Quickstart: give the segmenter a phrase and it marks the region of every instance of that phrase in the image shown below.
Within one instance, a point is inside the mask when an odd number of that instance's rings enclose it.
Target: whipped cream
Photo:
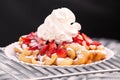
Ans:
[[[37,30],[37,33],[38,37],[43,38],[45,40],[50,40],[48,41],[54,40],[58,43],[60,43],[64,41],[72,42],[72,37],[74,37],[79,33],[77,32],[81,29],[81,25],[78,23],[74,21],[76,20],[75,16],[72,11],[67,8],[57,8],[59,9],[54,9],[50,15],[48,15],[44,21],[44,23],[39,26]]]

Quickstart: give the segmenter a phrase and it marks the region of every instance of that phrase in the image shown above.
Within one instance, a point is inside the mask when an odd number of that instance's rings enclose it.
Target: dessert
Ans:
[[[20,36],[19,40],[17,45],[14,46],[14,51],[17,56],[17,59],[26,63],[42,65],[54,65],[58,66],[73,65],[89,64],[94,62],[106,59],[106,56],[107,52],[105,51],[105,47],[100,42],[96,41],[93,40],[84,33],[82,33],[80,32],[81,26],[79,23],[75,22],[75,16],[72,11],[67,8],[61,8],[57,9],[54,9],[51,14],[47,16],[43,24],[41,24],[38,28],[36,32],[32,32],[26,35],[24,35]]]

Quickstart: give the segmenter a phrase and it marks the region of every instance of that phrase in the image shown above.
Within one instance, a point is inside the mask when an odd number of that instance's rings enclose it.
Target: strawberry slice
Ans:
[[[57,46],[54,40],[48,43],[48,49],[46,53],[50,58],[51,56],[55,51],[57,47]]]
[[[102,44],[101,43],[97,41],[93,41],[91,38],[86,35],[87,34],[82,33],[82,36],[84,40],[85,40],[87,45],[89,46],[90,45],[94,45],[98,46]]]
[[[91,38],[86,35],[87,34],[82,33],[81,36],[82,34],[83,40],[85,40],[87,45],[91,45],[89,44],[93,42]]]
[[[83,33],[81,34],[83,38],[86,42],[91,43],[92,41],[92,39],[85,34]]]
[[[36,33],[35,32],[31,32],[27,35],[30,36],[36,36]]]
[[[38,49],[38,46],[29,46],[29,50],[34,50]]]
[[[58,48],[56,51],[57,56],[60,58],[66,58],[67,56],[66,50],[63,48]]]
[[[45,45],[47,41],[41,38],[38,38],[40,39],[36,39],[38,40],[38,44]]]
[[[40,50],[40,55],[44,55],[48,48],[48,45],[46,45],[42,46],[42,48]]]
[[[94,42],[90,43],[90,45],[94,45],[98,46],[102,44],[101,43],[97,41],[92,41]]]
[[[32,40],[36,38],[37,37],[36,33],[32,32],[28,34],[27,37],[28,38]]]
[[[77,35],[77,36],[73,38],[73,42],[75,42],[81,44],[82,44],[83,40],[81,35]]]
[[[31,41],[31,40],[35,39],[36,35],[36,33],[32,32],[31,33],[25,36],[23,36],[22,35],[21,40],[23,43],[28,45]]]
[[[62,43],[58,45],[58,48],[62,46],[65,46],[67,44],[71,44],[73,42],[69,42],[63,41]]]
[[[21,41],[25,44],[28,45],[31,41],[31,39],[27,37],[21,37]]]

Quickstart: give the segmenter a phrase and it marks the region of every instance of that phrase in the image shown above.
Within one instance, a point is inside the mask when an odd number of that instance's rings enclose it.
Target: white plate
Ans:
[[[19,44],[17,43],[19,42],[16,42],[11,44],[7,46],[6,46],[4,51],[7,57],[11,59],[20,63],[27,64],[28,65],[32,65],[44,67],[79,67],[77,66],[81,67],[85,67],[85,66],[97,64],[105,61],[113,57],[114,56],[114,52],[111,50],[107,48],[105,48],[105,50],[108,54],[107,53],[107,58],[103,60],[97,61],[93,63],[89,64],[76,65],[66,66],[56,66],[54,65],[50,66],[46,65],[32,64],[23,62],[18,60],[16,56],[16,53],[14,51],[14,46]]]

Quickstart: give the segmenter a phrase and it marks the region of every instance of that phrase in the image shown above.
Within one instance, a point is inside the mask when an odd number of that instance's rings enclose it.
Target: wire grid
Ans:
[[[88,66],[82,67],[78,67],[62,68],[42,67],[27,65],[20,63],[14,61],[9,59],[4,53],[3,50],[0,50],[0,80],[32,80],[119,80],[120,76],[118,75],[120,75],[119,70],[120,72],[120,52],[120,42],[116,40],[106,39],[103,38],[98,40],[104,44],[102,45],[104,45],[115,52],[115,56],[110,59],[106,61],[101,63]],[[3,49],[5,48],[0,48]]]

